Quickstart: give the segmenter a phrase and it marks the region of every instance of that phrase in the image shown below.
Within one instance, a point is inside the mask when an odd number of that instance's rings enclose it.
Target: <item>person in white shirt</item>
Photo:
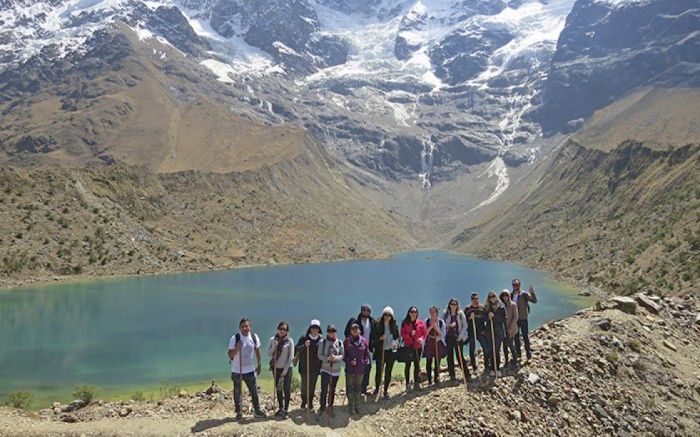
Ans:
[[[293,339],[288,335],[289,325],[283,321],[278,324],[278,333],[269,339],[268,348],[268,354],[272,361],[275,389],[277,393],[277,397],[279,409],[275,415],[279,417],[286,417],[289,408],[292,374],[292,370],[294,355],[294,344]]]
[[[236,415],[237,420],[242,419],[241,403],[242,391],[242,383],[245,382],[251,396],[254,409],[254,413],[256,417],[264,417],[265,413],[261,409],[257,390],[256,377],[260,374],[261,366],[260,343],[259,337],[254,333],[251,332],[252,325],[249,319],[242,319],[239,324],[239,328],[240,332],[232,336],[229,343],[228,351],[231,367],[231,376],[234,388],[233,390]]]

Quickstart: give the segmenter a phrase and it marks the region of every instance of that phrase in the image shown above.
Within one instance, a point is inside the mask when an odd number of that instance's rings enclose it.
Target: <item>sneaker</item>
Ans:
[[[279,416],[279,417],[283,419],[287,417],[287,412],[285,410],[281,410]]]
[[[375,396],[376,397],[379,393],[379,387],[376,387],[373,392],[373,396]]]
[[[243,417],[242,413],[238,412],[237,414],[236,412],[235,420],[239,421],[243,419]]]
[[[383,399],[385,399],[385,400],[390,398],[390,396],[387,391],[384,391],[383,395]]]
[[[254,411],[255,418],[256,417],[266,417],[266,413],[259,409],[258,409]]]
[[[276,413],[275,411],[275,416],[277,417],[281,417],[283,414],[284,413],[282,409],[279,409]]]

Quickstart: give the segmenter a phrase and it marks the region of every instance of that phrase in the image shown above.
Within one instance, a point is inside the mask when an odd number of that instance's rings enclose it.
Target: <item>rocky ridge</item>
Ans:
[[[215,385],[195,394],[182,393],[159,401],[93,402],[85,407],[79,399],[68,405],[57,404],[37,413],[25,413],[19,410],[0,409],[0,431],[5,435],[101,435],[109,434],[168,435],[228,435],[232,434],[263,435],[282,433],[289,435],[324,435],[330,431],[349,436],[391,432],[396,435],[434,434],[439,435],[508,435],[516,432],[541,435],[620,435],[653,434],[698,435],[700,419],[695,407],[700,399],[700,315],[696,295],[663,298],[638,292],[634,297],[613,297],[564,320],[550,322],[532,333],[534,358],[518,369],[511,369],[496,380],[486,374],[477,376],[469,385],[445,383],[440,387],[405,393],[400,383],[393,383],[390,399],[363,403],[363,415],[348,417],[343,406],[337,406],[335,419],[310,415],[293,408],[289,420],[266,419],[260,420],[246,419],[240,424],[233,421],[230,391]],[[264,394],[263,403],[272,412],[272,398]],[[295,392],[291,405],[297,405],[299,400]],[[342,390],[337,399],[342,404]]]

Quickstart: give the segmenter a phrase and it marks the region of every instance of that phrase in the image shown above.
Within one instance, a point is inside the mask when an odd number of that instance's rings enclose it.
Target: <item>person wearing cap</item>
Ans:
[[[366,339],[360,334],[361,330],[359,324],[353,323],[350,328],[351,335],[347,337],[344,343],[344,359],[346,366],[346,392],[348,400],[348,410],[350,414],[360,414],[359,407],[361,400],[361,390],[365,368],[369,366],[370,358],[369,345]]]
[[[506,309],[504,304],[498,298],[495,291],[488,291],[487,300],[484,310],[483,320],[486,328],[482,331],[482,345],[484,345],[484,352],[487,357],[487,365],[485,370],[490,371],[494,377],[500,376],[500,354],[501,344],[505,336],[504,328],[506,320]]]
[[[517,356],[514,344],[514,339],[518,332],[517,319],[518,321],[518,310],[517,306],[510,298],[510,294],[509,290],[505,289],[500,293],[500,298],[506,308],[506,319],[504,327],[504,331],[505,335],[503,343],[504,361],[504,365],[517,366]],[[510,352],[513,360],[509,362],[509,352]]]
[[[243,318],[239,324],[239,332],[233,335],[230,340],[228,350],[228,354],[231,365],[231,376],[234,387],[233,393],[237,421],[242,419],[242,383],[245,382],[251,397],[254,410],[255,417],[265,417],[265,413],[261,410],[260,405],[256,379],[260,373],[261,369],[260,341],[258,336],[251,331],[252,327],[252,323],[249,319]]]
[[[368,342],[371,337],[371,332],[374,319],[371,315],[372,307],[367,304],[361,304],[360,312],[356,318],[350,318],[346,325],[344,332],[346,338],[351,335],[351,329],[352,324],[357,323],[360,327],[360,333]],[[371,369],[371,362],[365,367],[362,383],[361,392],[363,396],[365,395],[369,384],[369,380]],[[372,346],[370,343],[370,354],[372,351]]]
[[[532,356],[529,338],[529,332],[528,319],[530,308],[529,303],[537,304],[537,297],[532,285],[527,292],[520,291],[521,283],[517,278],[512,280],[512,286],[513,290],[511,294],[511,300],[517,305],[518,311],[518,320],[517,324],[519,332],[515,337],[515,349],[517,354],[517,358],[520,359],[521,353],[521,335],[525,347],[527,360],[530,360]]]
[[[444,313],[443,319],[447,330],[445,337],[447,359],[449,375],[451,380],[456,380],[455,365],[455,357],[460,367],[465,366],[460,370],[465,374],[465,378],[470,379],[467,375],[469,371],[465,364],[462,345],[468,339],[468,325],[466,316],[460,306],[458,299],[453,296],[449,301]]]
[[[275,389],[277,392],[277,399],[279,408],[275,415],[279,417],[286,417],[289,407],[291,387],[293,359],[294,355],[294,346],[293,339],[288,335],[289,327],[287,323],[283,321],[278,324],[278,330],[277,334],[269,339],[268,346],[268,354],[272,361]]]
[[[318,359],[322,361],[321,370],[321,384],[320,405],[319,414],[323,414],[328,406],[329,414],[333,417],[333,406],[336,386],[339,378],[344,356],[344,349],[343,342],[336,337],[337,330],[334,325],[329,324],[326,331],[327,335],[319,344],[318,353]]]
[[[382,381],[383,375],[383,394],[384,398],[388,398],[388,390],[391,380],[391,376],[398,346],[398,341],[400,337],[398,326],[394,316],[394,311],[390,306],[386,306],[382,312],[382,317],[375,320],[371,333],[372,337],[370,342],[374,352],[374,358],[376,362],[376,367],[374,396],[378,396]]]
[[[317,381],[320,374],[321,365],[321,361],[318,357],[318,347],[321,340],[321,327],[319,319],[312,319],[305,335],[300,338],[295,348],[296,354],[294,361],[294,365],[299,364],[298,368],[301,378],[301,408],[303,409],[307,407],[313,411],[313,402]],[[307,390],[309,395],[307,400]],[[307,372],[309,380],[307,380]]]
[[[410,377],[411,365],[414,364],[414,376],[413,383],[416,390],[420,389],[420,352],[424,345],[427,332],[425,324],[418,316],[418,308],[412,305],[408,310],[405,318],[402,322],[400,334],[403,340],[404,344],[410,352],[409,360],[405,364],[404,373],[407,391],[410,387]]]
[[[477,372],[476,355],[476,345],[478,340],[481,345],[483,350],[486,350],[486,346],[482,340],[482,334],[484,327],[483,319],[484,307],[479,302],[479,295],[476,293],[471,293],[471,302],[464,310],[467,321],[467,328],[469,349],[470,363],[474,372]],[[484,363],[487,369],[487,355],[484,353]]]

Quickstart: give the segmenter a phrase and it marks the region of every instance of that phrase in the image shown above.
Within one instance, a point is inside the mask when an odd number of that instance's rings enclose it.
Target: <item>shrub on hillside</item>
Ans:
[[[25,409],[31,404],[33,397],[31,393],[22,391],[11,392],[8,396],[7,402],[6,404],[14,408],[18,408]]]
[[[87,405],[98,395],[99,391],[97,388],[91,385],[81,385],[75,387],[73,394],[72,394],[74,398],[83,400]]]

